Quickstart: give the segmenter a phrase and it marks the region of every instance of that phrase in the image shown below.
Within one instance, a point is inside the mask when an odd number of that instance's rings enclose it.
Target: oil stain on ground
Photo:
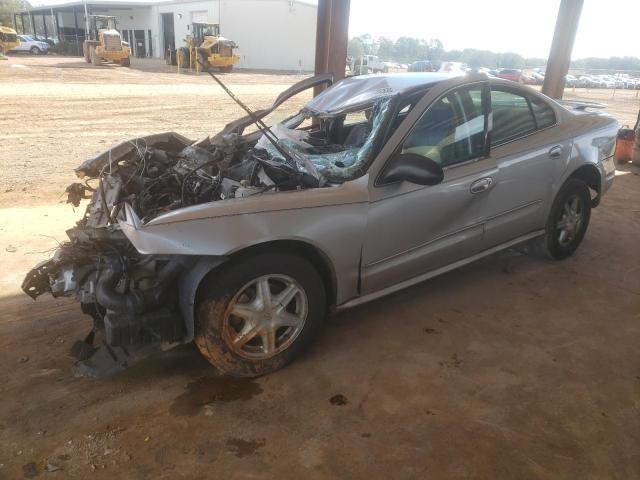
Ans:
[[[266,442],[265,439],[246,440],[239,438],[229,438],[226,443],[229,450],[231,452],[236,456],[240,458],[250,455],[254,453],[260,448],[264,446]]]
[[[349,402],[348,401],[347,397],[342,394],[337,394],[333,396],[329,399],[329,400],[332,405],[342,406],[347,404]]]
[[[249,400],[263,391],[261,386],[254,380],[245,378],[215,377],[203,377],[187,385],[187,390],[175,399],[170,408],[170,413],[179,416],[192,416],[197,414],[204,405],[219,402],[223,403],[228,402]]]

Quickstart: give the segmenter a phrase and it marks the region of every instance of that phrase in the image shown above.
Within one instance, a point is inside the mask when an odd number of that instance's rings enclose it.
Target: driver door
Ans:
[[[362,255],[362,295],[370,294],[415,278],[468,257],[480,251],[484,225],[483,208],[487,201],[487,194],[493,186],[493,176],[497,170],[495,160],[487,156],[488,103],[489,93],[487,81],[447,90],[434,99],[432,91],[419,101],[390,140],[407,129],[403,128],[407,122],[411,125],[408,134],[399,139],[398,146],[392,155],[399,153],[415,153],[432,159],[444,169],[444,180],[436,186],[420,186],[405,181],[388,184],[384,182],[384,173],[378,177],[371,189],[367,228]]]

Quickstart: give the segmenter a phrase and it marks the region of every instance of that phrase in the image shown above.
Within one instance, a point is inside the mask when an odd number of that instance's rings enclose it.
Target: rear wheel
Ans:
[[[38,47],[34,46],[30,48],[30,53],[33,55],[37,55],[41,53],[41,51]]]
[[[196,311],[196,335],[195,342],[202,354],[223,373],[238,377],[253,377],[272,372],[286,365],[302,352],[318,334],[326,313],[326,295],[323,282],[314,267],[305,259],[295,255],[280,253],[265,254],[252,256],[213,273],[201,286]]]
[[[220,71],[224,73],[228,73],[231,72],[233,67],[231,66],[226,66],[222,67],[219,67]]]
[[[179,49],[180,54],[178,60],[181,68],[185,69],[189,68],[189,61],[190,63],[189,55],[189,51],[188,49],[183,47]]]
[[[101,61],[99,57],[96,52],[96,48],[91,46],[90,51],[90,56],[92,65],[97,66],[101,65]]]
[[[120,63],[122,67],[123,66],[128,67],[130,66],[130,57],[125,57],[127,58],[123,58]]]
[[[208,53],[206,49],[202,49],[198,51],[197,61],[199,62],[198,69],[200,71],[207,72],[209,69]]]
[[[165,60],[167,65],[176,65],[176,57],[175,59],[176,52],[173,50],[168,50],[165,56]]]
[[[564,259],[572,255],[577,249],[585,235],[590,220],[591,206],[591,198],[588,186],[581,180],[573,178],[568,180],[559,191],[552,206],[547,223],[545,235],[531,242],[531,248],[535,254],[558,260]]]

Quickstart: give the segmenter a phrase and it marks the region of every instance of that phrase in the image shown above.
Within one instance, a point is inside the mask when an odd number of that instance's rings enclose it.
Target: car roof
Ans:
[[[318,95],[307,104],[305,109],[313,114],[321,116],[327,116],[359,110],[367,107],[382,99],[399,93],[403,93],[422,86],[427,87],[460,76],[455,74],[439,72],[417,72],[411,73],[377,74],[348,77]]]

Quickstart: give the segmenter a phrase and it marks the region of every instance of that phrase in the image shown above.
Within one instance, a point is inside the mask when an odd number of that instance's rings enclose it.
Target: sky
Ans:
[[[527,57],[547,57],[553,36],[560,0],[351,0],[351,11],[349,33],[350,37],[368,33],[375,37],[386,36],[395,39],[401,35],[427,39],[438,38],[443,42],[445,50],[472,48],[502,52],[511,51]],[[633,56],[640,57],[640,0],[585,0],[572,55],[573,59],[588,57]]]
[[[395,39],[402,35],[425,39],[438,38],[443,42],[445,50],[472,48],[502,52],[511,51],[527,57],[548,57],[560,0],[351,0],[351,9],[349,33],[350,37],[368,33],[375,37],[386,36]],[[574,59],[588,57],[631,56],[640,57],[640,40],[638,36],[640,17],[640,0],[585,0],[572,56]],[[49,5],[62,3],[66,0],[32,0],[33,5]]]

